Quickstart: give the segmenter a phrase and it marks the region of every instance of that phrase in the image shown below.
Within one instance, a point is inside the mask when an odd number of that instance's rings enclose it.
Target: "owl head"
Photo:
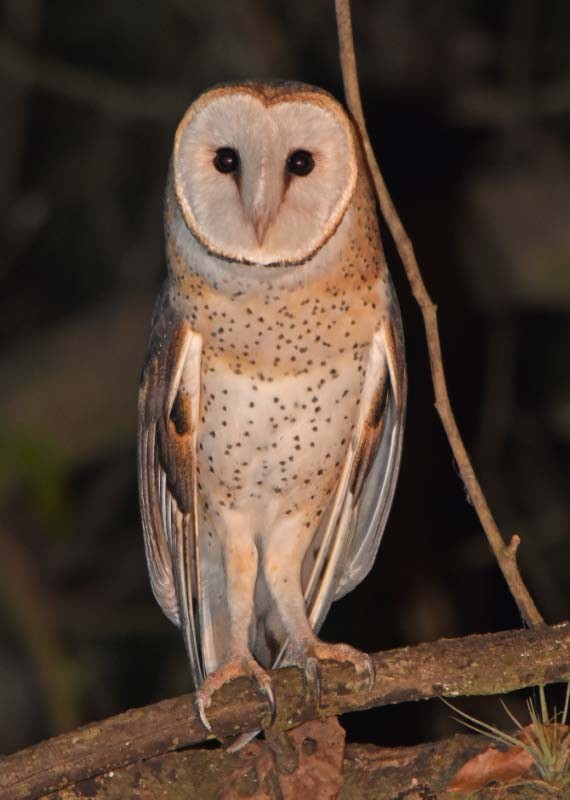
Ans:
[[[172,176],[175,198],[187,227],[203,248],[219,258],[248,265],[277,266],[302,264],[313,256],[333,235],[345,215],[355,188],[358,169],[354,132],[347,114],[339,103],[321,89],[290,83],[264,85],[246,83],[215,88],[200,96],[187,111],[176,132],[172,166]]]

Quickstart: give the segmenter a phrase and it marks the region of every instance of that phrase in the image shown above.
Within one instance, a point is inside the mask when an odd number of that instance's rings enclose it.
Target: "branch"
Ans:
[[[401,702],[445,696],[497,694],[536,685],[570,680],[570,622],[556,626],[472,636],[386,651],[373,656],[378,679],[371,692],[364,689],[350,666],[331,662],[322,663],[322,691],[320,708],[304,696],[302,673],[295,668],[274,670],[271,674],[276,700],[277,716],[274,724],[277,730],[287,730],[309,719],[320,719],[352,711]],[[127,712],[55,738],[0,760],[0,800],[31,800],[77,782],[141,760],[205,741],[207,736],[195,712],[191,694]],[[224,686],[217,694],[208,715],[217,737],[226,739],[267,725],[267,707],[247,679],[239,679]]]
[[[66,789],[65,800],[83,800],[87,797],[105,800],[136,797],[159,798],[188,796],[188,787],[193,787],[192,800],[203,800],[213,798],[260,797],[259,787],[264,786],[263,751],[263,742],[258,742],[235,754],[226,753],[222,748],[190,748],[180,752],[164,754],[99,776],[87,782],[81,782]],[[460,767],[478,753],[489,747],[489,740],[481,736],[459,734],[447,739],[414,746],[390,748],[359,744],[347,744],[341,776],[343,783],[340,798],[373,798],[377,800],[416,800],[420,797],[440,797]],[[316,760],[323,756],[322,749],[313,738],[315,749],[300,768],[301,775],[310,785],[312,798],[331,797],[321,792],[324,787],[309,783],[315,774]],[[309,796],[309,791],[292,791],[287,785],[288,778],[295,777],[278,770],[277,779],[284,798],[301,798]],[[271,797],[282,797],[277,791]],[[416,787],[416,793],[411,793],[411,787]],[[425,788],[423,795],[418,792]]]
[[[414,297],[420,307],[424,321],[435,397],[435,405],[448,439],[467,493],[475,509],[496,559],[522,616],[528,625],[541,625],[544,621],[520,576],[516,560],[516,551],[520,538],[514,537],[510,544],[506,545],[494,519],[473,468],[458,428],[451,406],[446,385],[436,313],[437,309],[431,300],[422,278],[412,244],[394,206],[375,157],[366,127],[361,100],[357,74],[350,10],[350,0],[335,0],[341,64],[347,104],[359,130],[367,161],[376,191],[381,211],[393,238],[406,273]]]

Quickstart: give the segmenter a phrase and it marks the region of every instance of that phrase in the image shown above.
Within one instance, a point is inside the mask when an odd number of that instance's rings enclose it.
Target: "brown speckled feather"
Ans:
[[[397,306],[374,336],[363,389],[360,415],[333,501],[314,540],[319,545],[308,552],[303,568],[305,597],[308,615],[315,630],[319,630],[333,601],[348,593],[365,578],[372,567],[385,527],[397,481],[403,437],[407,384],[405,368],[403,334],[399,312]]]

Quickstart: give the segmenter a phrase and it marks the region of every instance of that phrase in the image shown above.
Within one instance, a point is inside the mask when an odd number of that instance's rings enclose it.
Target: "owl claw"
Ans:
[[[367,676],[367,690],[370,691],[372,690],[375,684],[376,676],[375,667],[373,659],[369,655],[365,654],[365,664],[364,671]]]
[[[313,685],[319,703],[321,694],[320,661],[348,662],[352,665],[358,675],[362,677],[367,691],[371,690],[375,683],[375,669],[373,660],[370,655],[361,652],[346,644],[330,644],[317,640],[309,644],[305,644],[294,651],[295,655],[288,658],[286,664],[295,664],[303,668],[307,683]]]
[[[317,657],[310,656],[305,660],[304,672],[307,685],[313,688],[315,696],[316,696],[317,704],[320,704],[321,691],[320,665]]]
[[[260,676],[256,675],[255,678],[259,686],[267,701],[269,707],[269,711],[272,724],[275,719],[276,711],[275,699],[270,677],[264,673]]]
[[[196,692],[194,700],[196,711],[202,723],[209,733],[212,733],[212,728],[205,711],[210,707],[214,693],[226,683],[236,678],[247,676],[252,679],[267,701],[272,722],[275,717],[275,700],[270,677],[267,674],[251,656],[243,657],[237,656],[229,659],[213,672],[207,676],[200,687]]]
[[[212,734],[212,729],[210,724],[205,713],[205,702],[203,697],[197,695],[195,699],[195,708],[201,722],[208,732]]]

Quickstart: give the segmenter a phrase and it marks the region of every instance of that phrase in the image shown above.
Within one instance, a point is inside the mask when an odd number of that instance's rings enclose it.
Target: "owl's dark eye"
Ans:
[[[315,165],[313,157],[311,153],[305,150],[297,150],[290,155],[287,161],[287,168],[290,173],[300,176],[306,176],[312,171]]]
[[[217,150],[213,160],[213,163],[217,170],[222,173],[227,174],[234,172],[238,169],[240,160],[237,151],[232,148],[226,147],[222,147]]]

